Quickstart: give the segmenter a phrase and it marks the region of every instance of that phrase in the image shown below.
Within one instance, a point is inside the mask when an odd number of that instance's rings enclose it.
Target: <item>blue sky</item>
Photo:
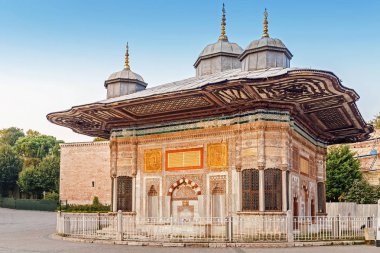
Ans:
[[[67,109],[72,106],[105,99],[106,93],[103,82],[111,73],[122,69],[126,42],[130,45],[130,63],[132,70],[142,75],[150,87],[165,83],[190,77],[195,74],[193,65],[198,55],[205,46],[216,41],[220,32],[221,1],[211,0],[171,1],[145,0],[134,1],[56,0],[0,0],[0,128],[16,126],[26,130],[31,128],[67,141],[84,141],[93,139],[75,134],[71,130],[51,124],[46,119],[46,113]],[[247,1],[225,0],[227,15],[227,34],[230,41],[235,42],[244,48],[253,40],[260,38],[262,33],[263,9],[268,7],[269,17],[269,33],[271,37],[280,38],[294,55],[290,66],[297,67],[308,67],[332,71],[341,78],[345,86],[355,89],[360,96],[358,107],[367,121],[380,111],[380,1],[321,0],[317,1],[281,0],[255,0]]]

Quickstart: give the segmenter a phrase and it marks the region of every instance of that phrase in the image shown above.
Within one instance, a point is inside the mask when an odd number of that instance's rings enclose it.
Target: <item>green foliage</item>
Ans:
[[[0,143],[7,144],[11,146],[14,146],[17,140],[20,138],[25,136],[23,130],[15,127],[11,127],[9,128],[5,128],[0,130]]]
[[[93,140],[93,142],[103,141],[107,141],[107,139],[99,137],[95,137]]]
[[[363,180],[355,180],[352,185],[352,186],[347,193],[348,194],[343,194],[342,197],[345,201],[350,202],[354,202],[360,204],[376,204],[377,202],[377,194],[376,189],[369,184],[365,179],[361,179]]]
[[[96,195],[93,199],[92,205],[96,206],[101,204],[100,203],[100,202],[98,197]]]
[[[360,171],[360,161],[354,157],[354,153],[350,151],[349,147],[346,145],[341,145],[330,148],[327,155],[326,170],[326,197],[327,201],[331,201],[336,202],[343,200],[344,194],[347,194],[350,189],[353,185],[355,180],[362,180],[362,175]]]
[[[31,167],[35,167],[41,162],[43,158],[49,155],[53,155],[59,157],[60,153],[59,151],[60,149],[59,145],[63,141],[58,141],[55,137],[51,136],[43,135],[37,132],[38,131],[28,130],[27,132],[27,136],[18,139],[15,145],[15,149],[22,158],[23,162],[23,168]]]
[[[59,201],[59,194],[56,192],[47,192],[45,195],[44,199],[47,200],[52,200]]]
[[[0,195],[5,196],[8,190],[12,190],[16,185],[17,177],[18,179],[18,174],[22,167],[22,162],[21,160],[11,146],[7,144],[0,144]]]
[[[53,156],[55,155],[51,155],[42,159],[42,160],[37,166],[33,166],[27,167],[22,170],[19,175],[18,185],[22,191],[35,194],[39,196],[42,196],[43,191],[48,192],[58,192],[59,188],[59,157]]]
[[[61,211],[66,212],[82,212],[86,213],[99,212],[108,212],[112,209],[110,209],[110,205],[104,205],[100,203],[98,198],[99,197],[95,196],[91,205],[73,205],[75,204],[70,205],[62,206]]]
[[[62,143],[62,141],[58,141],[55,137],[51,136],[43,135],[28,135],[19,139],[18,139],[16,143],[15,148],[20,155],[24,158],[30,158],[41,159],[48,155],[53,154],[59,150],[59,143]]]
[[[380,129],[380,113],[378,114],[373,118],[375,119],[373,119],[368,122],[373,125],[375,129]]]

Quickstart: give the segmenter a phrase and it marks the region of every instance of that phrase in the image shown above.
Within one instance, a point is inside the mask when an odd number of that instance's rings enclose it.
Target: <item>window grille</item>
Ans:
[[[268,211],[281,211],[282,207],[282,175],[281,170],[277,169],[267,169],[265,170],[264,171],[264,176],[265,206],[265,210]]]
[[[258,211],[259,209],[259,171],[255,169],[246,169],[248,170],[243,170],[242,175],[242,183],[243,181],[242,188],[242,210],[245,211]]]
[[[326,213],[325,202],[326,202],[325,189],[325,184],[322,182],[318,182],[317,185],[318,203],[318,213]]]
[[[132,211],[132,177],[124,176],[122,176],[117,178],[117,209],[120,210],[130,212]]]

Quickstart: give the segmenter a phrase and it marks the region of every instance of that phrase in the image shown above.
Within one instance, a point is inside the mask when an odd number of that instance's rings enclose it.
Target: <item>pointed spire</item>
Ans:
[[[129,62],[129,50],[128,41],[127,43],[126,49],[125,60],[124,69],[128,69],[128,70],[130,69]]]
[[[264,16],[264,26],[262,38],[267,37],[269,37],[268,30],[268,22],[267,17],[268,19],[268,13],[266,8],[265,7]]]
[[[219,36],[219,40],[228,40],[228,38],[225,31],[226,21],[225,10],[225,6],[223,2],[222,14],[221,31],[221,35]]]

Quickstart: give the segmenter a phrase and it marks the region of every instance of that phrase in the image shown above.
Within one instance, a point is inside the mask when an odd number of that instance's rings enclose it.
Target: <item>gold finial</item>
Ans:
[[[130,69],[129,62],[129,48],[128,43],[127,41],[126,52],[125,57],[125,61],[124,68],[126,69]]]
[[[268,19],[268,13],[266,8],[265,7],[264,16],[264,28],[262,37],[264,38],[265,37],[269,37],[268,30],[268,22],[267,17]]]
[[[222,15],[221,30],[221,35],[219,36],[219,40],[228,40],[228,38],[225,31],[226,22],[225,11],[225,6],[223,2]]]

